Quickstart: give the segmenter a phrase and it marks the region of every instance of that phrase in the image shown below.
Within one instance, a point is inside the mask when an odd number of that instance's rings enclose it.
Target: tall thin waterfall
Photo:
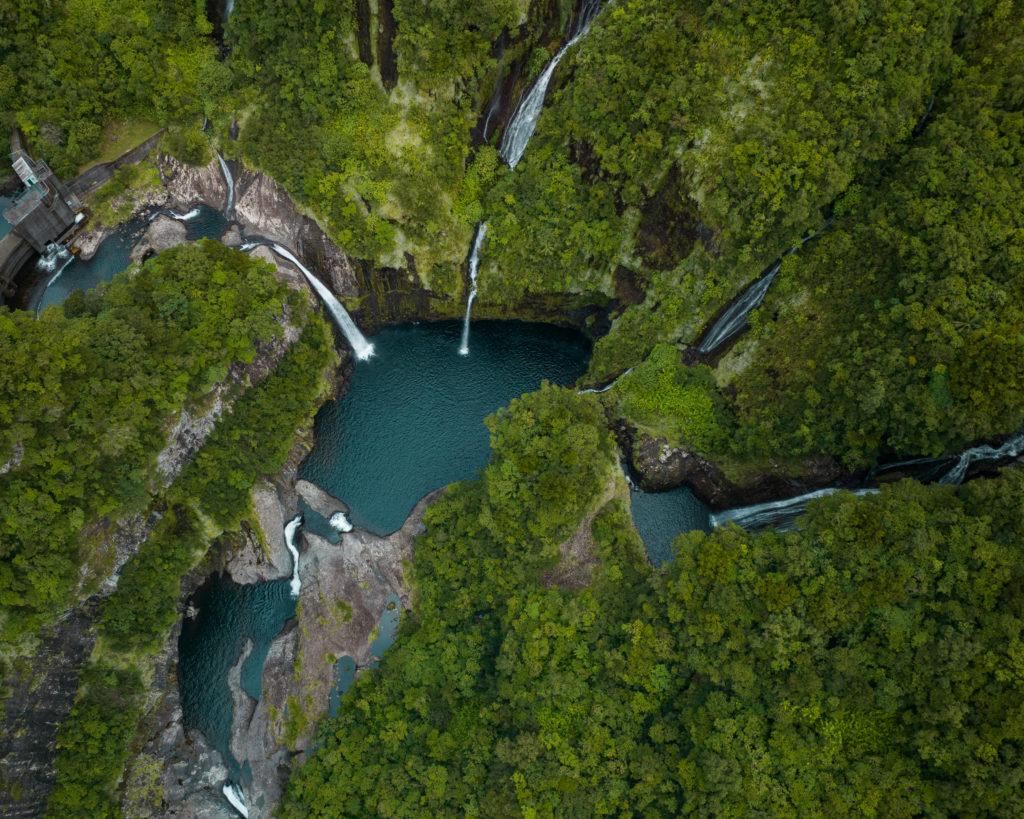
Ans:
[[[762,303],[781,267],[781,260],[776,262],[739,297],[733,302],[708,331],[698,345],[698,351],[703,354],[710,353],[745,326],[750,312]]]
[[[487,232],[487,222],[480,222],[473,242],[469,260],[470,288],[464,320],[459,354],[465,356],[469,354],[469,344],[470,322],[472,307],[477,294],[477,281],[479,265],[479,254],[482,242]]]
[[[234,5],[234,0],[226,0],[225,11],[225,22],[229,19],[233,11]]]
[[[579,394],[601,394],[607,392],[613,388],[621,378],[629,375],[633,371],[633,367],[630,367],[615,378],[611,382],[604,386],[599,388],[587,388],[579,391]]]
[[[833,494],[839,491],[846,491],[835,487],[829,487],[787,499],[728,510],[711,515],[711,523],[715,528],[730,523],[735,523],[745,529],[756,529],[770,526],[781,531],[791,528],[793,521],[806,510],[807,505],[810,501]],[[854,495],[862,496],[879,492],[874,488],[853,490]]]
[[[222,791],[223,794],[228,801],[238,812],[242,816],[248,819],[249,813],[245,799],[240,787],[233,783],[229,782],[224,784]]]
[[[324,302],[336,322],[359,360],[367,360],[374,354],[374,346],[367,341],[345,308],[324,284],[305,267],[290,251],[278,244],[273,243],[272,248],[279,255],[291,262],[302,272]]]
[[[533,86],[521,101],[503,135],[499,151],[502,158],[510,167],[515,168],[522,157],[529,141],[534,132],[543,106],[550,81],[557,67],[567,52],[588,33],[591,23],[601,8],[601,0],[584,0],[579,19],[577,20],[570,38],[547,64]]]
[[[224,177],[227,188],[227,198],[224,212],[226,217],[232,218],[234,213],[234,198],[235,192],[233,175],[227,163],[219,152],[216,153]]]
[[[955,465],[944,475],[939,479],[938,484],[958,484],[962,483],[970,466],[977,461],[998,460],[1020,456],[1024,450],[1024,431],[1020,431],[997,448],[987,445],[983,445],[970,448],[961,453]]]
[[[293,568],[290,587],[292,597],[298,598],[301,590],[301,580],[299,574],[299,555],[295,539],[298,531],[304,522],[301,513],[287,523],[285,527],[284,533],[286,545],[293,559]]]

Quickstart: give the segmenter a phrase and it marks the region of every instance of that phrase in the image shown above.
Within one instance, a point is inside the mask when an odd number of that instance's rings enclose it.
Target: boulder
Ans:
[[[320,515],[329,522],[338,511],[347,515],[349,508],[341,501],[309,481],[305,480],[298,480],[295,485],[296,492],[309,507]]]
[[[187,229],[183,223],[165,214],[161,214],[152,221],[140,240],[133,248],[130,255],[131,260],[135,262],[141,261],[151,255],[187,242]]]

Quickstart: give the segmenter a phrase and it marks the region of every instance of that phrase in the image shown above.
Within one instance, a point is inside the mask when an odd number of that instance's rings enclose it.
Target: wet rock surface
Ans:
[[[261,236],[288,247],[339,296],[354,296],[358,294],[357,281],[353,265],[348,256],[329,239],[313,218],[301,212],[283,187],[262,173],[245,170],[237,175],[235,214],[245,234]]]
[[[208,165],[201,167],[187,165],[168,155],[159,155],[158,164],[164,185],[170,197],[170,204],[174,209],[184,212],[201,203],[218,210],[223,210],[227,200],[227,187],[217,159],[213,157]]]
[[[298,480],[295,485],[295,489],[299,496],[312,509],[328,521],[337,512],[349,513],[349,509],[344,503],[309,481],[305,480]]]
[[[444,490],[438,490],[420,500],[400,530],[384,538],[358,529],[343,535],[337,546],[313,534],[304,533],[306,548],[300,559],[302,587],[299,603],[300,619],[289,623],[271,644],[262,678],[262,696],[249,717],[244,692],[234,693],[239,684],[235,679],[232,686],[237,709],[233,725],[232,748],[239,761],[246,760],[251,767],[253,779],[246,791],[252,817],[269,816],[278,801],[292,766],[300,762],[310,748],[315,725],[324,717],[335,680],[335,661],[342,656],[351,656],[360,670],[372,662],[371,639],[390,600],[397,596],[406,610],[411,603],[404,565],[411,559],[413,539],[424,530],[422,518],[427,506]]]
[[[187,242],[187,229],[183,223],[165,214],[160,214],[152,221],[140,240],[133,248],[130,255],[131,260],[137,262],[145,259],[152,255]]]
[[[652,492],[666,491],[686,485],[702,501],[714,509],[724,509],[783,499],[828,486],[857,484],[854,477],[842,469],[834,459],[823,456],[806,458],[802,463],[800,476],[787,475],[781,466],[778,472],[759,474],[750,483],[738,484],[730,481],[716,465],[702,457],[685,449],[670,446],[666,439],[652,437],[621,427],[616,431],[641,489]]]
[[[3,670],[4,683],[10,693],[0,712],[0,797],[0,817],[33,817],[42,815],[55,779],[54,762],[57,730],[70,711],[74,700],[82,667],[92,650],[95,639],[92,623],[98,611],[98,599],[93,598],[81,605],[43,634],[40,646],[32,658],[19,660]]]

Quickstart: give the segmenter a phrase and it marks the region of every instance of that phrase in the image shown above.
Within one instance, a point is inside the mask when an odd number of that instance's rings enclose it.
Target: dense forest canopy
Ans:
[[[752,535],[734,527],[680,537],[675,561],[656,572],[630,525],[592,400],[550,387],[515,403],[492,423],[494,458],[481,479],[453,487],[427,514],[428,533],[417,542],[413,614],[378,672],[359,679],[340,714],[323,727],[321,748],[293,777],[283,806],[283,816],[592,815],[766,812],[775,815],[915,814],[935,810],[1017,814],[1024,806],[1016,782],[1024,745],[1016,655],[1024,613],[1024,474],[1018,472],[960,489],[922,486],[910,481],[887,487],[877,498],[837,495],[814,504],[796,533]],[[560,543],[586,511],[580,496],[601,507],[591,526],[591,545],[599,561],[584,586],[558,581]],[[581,473],[562,465],[595,464]]]
[[[122,274],[107,286],[73,294],[63,306],[45,309],[39,317],[25,311],[0,310],[0,344],[6,364],[0,377],[0,459],[13,466],[0,475],[0,597],[4,610],[3,630],[16,630],[39,617],[52,617],[70,603],[79,583],[98,578],[113,555],[94,552],[110,518],[144,511],[158,482],[155,457],[166,444],[166,425],[184,406],[196,406],[218,382],[224,381],[232,364],[252,362],[259,345],[281,338],[287,308],[294,313],[300,303],[269,275],[266,265],[212,241],[169,250],[141,266],[136,275]]]
[[[208,19],[204,0],[15,0],[0,5],[0,119],[66,179],[119,149],[111,135],[166,132],[160,148],[193,165],[212,161],[211,148],[278,181],[369,279],[422,294],[432,317],[461,315],[466,303],[466,256],[477,224],[487,222],[475,315],[572,320],[598,336],[586,382],[611,386],[596,396],[547,385],[490,416],[492,460],[478,477],[452,486],[428,509],[411,565],[413,609],[381,667],[360,677],[286,787],[282,816],[446,816],[1024,814],[1021,666],[1024,605],[1024,470],[954,488],[900,481],[867,498],[840,493],[813,503],[791,532],[748,533],[734,526],[679,535],[671,563],[653,569],[634,527],[614,430],[699,455],[731,477],[793,470],[820,458],[851,475],[888,460],[953,453],[973,442],[1000,439],[1024,427],[1024,11],[1023,0],[611,0],[556,70],[529,149],[514,170],[499,159],[500,128],[563,42],[579,5],[568,0],[238,0],[229,20]],[[0,615],[4,684],[39,629],[93,592],[116,558],[104,545],[115,521],[148,514],[152,528],[95,614],[96,642],[59,735],[50,815],[119,816],[123,770],[136,745],[154,661],[180,611],[181,580],[218,540],[228,550],[248,514],[253,483],[279,469],[325,391],[325,375],[337,362],[330,329],[260,263],[211,241],[173,249],[38,316],[0,307]],[[235,383],[228,412],[172,485],[163,486],[155,461],[179,412],[204,408],[213,386],[275,344],[282,355],[260,383]],[[708,354],[696,342],[730,302],[777,260],[778,275],[746,332]],[[121,218],[110,205],[143,169],[127,169],[91,202],[94,224]]]

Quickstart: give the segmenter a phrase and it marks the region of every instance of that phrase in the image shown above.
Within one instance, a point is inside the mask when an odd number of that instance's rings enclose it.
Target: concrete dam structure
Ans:
[[[72,237],[83,220],[81,200],[53,172],[45,162],[32,159],[16,138],[12,138],[12,166],[23,187],[19,194],[4,212],[3,217],[11,226],[11,231],[0,242],[0,304],[4,303],[14,294],[16,276],[34,256],[46,254],[50,248],[64,244]]]

